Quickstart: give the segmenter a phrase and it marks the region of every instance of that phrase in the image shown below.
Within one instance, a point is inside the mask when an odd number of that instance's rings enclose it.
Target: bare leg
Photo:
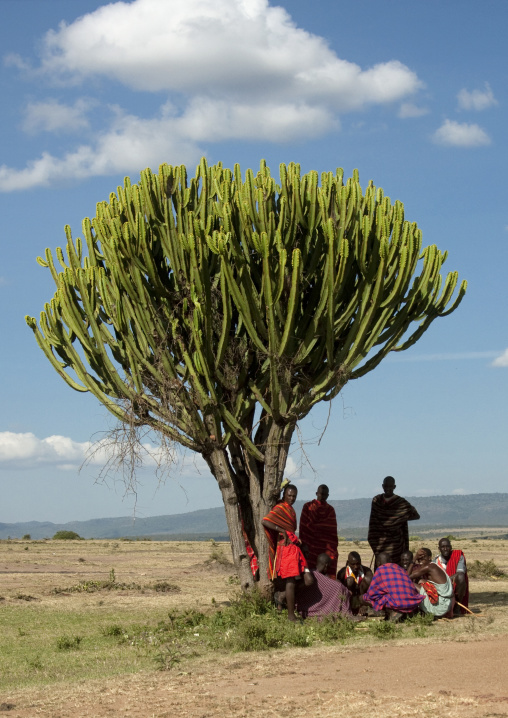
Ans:
[[[286,601],[288,612],[288,620],[296,623],[297,619],[295,613],[295,596],[296,582],[294,577],[286,578]]]

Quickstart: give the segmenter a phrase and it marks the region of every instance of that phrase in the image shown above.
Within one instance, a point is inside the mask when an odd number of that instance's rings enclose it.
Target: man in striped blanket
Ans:
[[[295,596],[296,582],[301,579],[307,563],[300,547],[300,541],[295,533],[297,524],[296,514],[293,508],[297,495],[297,489],[293,484],[289,484],[285,487],[282,499],[274,506],[267,516],[263,518],[262,522],[269,544],[269,576],[272,581],[279,577],[285,584],[285,593],[289,620],[296,623],[295,606]]]
[[[368,535],[368,541],[375,556],[382,552],[389,554],[393,563],[400,563],[401,554],[409,548],[409,535],[407,521],[418,520],[420,517],[416,509],[408,501],[394,493],[396,486],[394,477],[387,476],[382,483],[383,493],[374,497],[372,501]]]
[[[331,578],[336,579],[338,551],[338,539],[337,522],[335,510],[327,501],[330,492],[326,485],[319,485],[316,494],[316,499],[304,504],[300,517],[299,528],[299,536],[301,541],[308,546],[307,560],[310,569],[316,569],[318,556],[322,553],[328,553],[330,560],[327,575]]]

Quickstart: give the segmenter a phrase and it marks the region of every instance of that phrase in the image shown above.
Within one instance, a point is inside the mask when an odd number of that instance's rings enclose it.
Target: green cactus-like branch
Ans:
[[[256,404],[261,406],[264,423],[294,424],[319,401],[332,399],[347,381],[373,369],[391,351],[401,351],[414,344],[435,319],[453,312],[464,296],[466,286],[453,271],[443,279],[440,271],[447,256],[434,246],[423,248],[421,230],[405,219],[402,202],[393,203],[371,181],[363,193],[357,171],[344,183],[343,172],[301,175],[298,164],[281,165],[278,185],[263,161],[257,174],[248,169],[244,179],[237,165],[232,172],[218,164],[210,168],[203,158],[189,182],[185,167],[161,166],[157,174],[144,170],[137,186],[128,180],[97,207],[96,217],[83,220],[83,238],[74,239],[66,226],[66,247],[56,249],[56,261],[48,248],[38,263],[49,269],[57,288],[54,297],[41,314],[40,322],[26,317],[37,341],[56,371],[74,390],[90,391],[120,419],[133,411],[138,421],[164,432],[187,447],[205,454],[234,438],[255,461],[263,462],[266,447],[253,436],[268,436],[268,430],[253,434],[252,417]]]

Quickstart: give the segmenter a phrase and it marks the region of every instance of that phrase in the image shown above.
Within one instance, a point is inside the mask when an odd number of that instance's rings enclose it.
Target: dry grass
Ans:
[[[471,580],[471,604],[476,614],[471,618],[435,622],[430,628],[410,624],[385,640],[362,628],[352,644],[333,648],[287,649],[278,654],[251,654],[235,658],[223,653],[203,653],[197,657],[182,656],[170,672],[158,673],[151,652],[120,639],[134,627],[166,619],[170,610],[194,609],[207,613],[229,602],[234,587],[228,544],[136,541],[18,541],[0,541],[1,598],[0,603],[0,705],[15,705],[8,715],[26,718],[36,715],[55,717],[104,716],[122,713],[132,716],[206,716],[266,718],[287,710],[296,717],[310,714],[331,718],[345,700],[354,712],[366,710],[381,716],[445,715],[466,718],[470,716],[508,715],[508,699],[493,692],[490,699],[468,692],[441,691],[414,686],[403,699],[396,691],[372,689],[358,691],[353,680],[345,686],[338,672],[336,686],[331,676],[325,686],[319,683],[320,672],[339,659],[356,662],[362,687],[373,683],[363,675],[368,656],[390,651],[378,666],[392,666],[402,651],[443,651],[457,662],[458,646],[504,640],[508,633],[508,578]],[[508,541],[486,540],[453,542],[465,552],[469,563],[491,561],[508,574]],[[286,665],[289,683],[297,674],[300,697],[294,699],[288,682],[278,687],[270,682]],[[94,592],[65,590],[87,582],[108,582],[113,568],[116,585]],[[365,564],[371,560],[367,544],[340,543],[341,559],[353,548],[359,549]],[[156,585],[178,585],[180,593],[157,591]],[[508,650],[492,650],[493,659],[499,662]],[[305,683],[309,667],[315,667],[315,674]],[[425,669],[432,678],[432,665],[425,663]],[[496,662],[495,671],[501,676],[503,668]],[[435,550],[431,540],[420,541]],[[263,685],[264,695],[257,691]]]

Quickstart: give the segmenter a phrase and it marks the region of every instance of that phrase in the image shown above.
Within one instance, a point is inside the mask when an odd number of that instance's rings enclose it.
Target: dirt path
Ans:
[[[232,656],[217,663],[210,661],[187,664],[187,671],[138,674],[130,677],[15,692],[0,697],[0,714],[20,718],[44,717],[51,718],[108,718],[119,715],[134,718],[269,718],[286,715],[296,718],[327,718],[344,715],[346,704],[350,715],[367,714],[377,717],[435,716],[453,718],[480,718],[508,716],[508,636],[498,636],[409,644],[383,644],[366,647],[334,647]]]

